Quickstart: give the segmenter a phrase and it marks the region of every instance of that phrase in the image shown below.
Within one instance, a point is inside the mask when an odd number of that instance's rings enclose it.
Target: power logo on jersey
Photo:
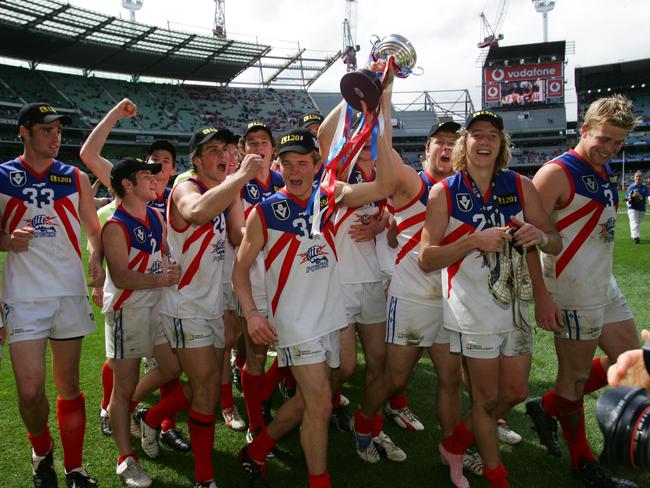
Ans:
[[[305,267],[305,272],[310,273],[325,268],[329,267],[329,260],[327,256],[329,253],[325,252],[326,244],[321,245],[316,245],[312,246],[305,252],[298,254],[301,260],[299,264],[310,263]]]
[[[604,224],[600,224],[600,231],[599,235],[602,241],[606,243],[613,242],[615,238],[615,230],[616,218],[609,218]]]
[[[225,259],[225,239],[219,239],[216,243],[212,244],[213,262],[222,261]]]
[[[26,224],[34,229],[33,238],[41,238],[56,237],[57,232],[55,226],[57,225],[54,221],[56,220],[57,216],[50,216],[43,214],[34,216],[32,219],[23,219]]]

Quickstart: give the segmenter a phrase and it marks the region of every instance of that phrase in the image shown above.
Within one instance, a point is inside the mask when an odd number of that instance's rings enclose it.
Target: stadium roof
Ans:
[[[610,64],[586,67],[575,68],[575,78],[576,90],[579,92],[587,89],[609,87],[620,87],[637,83],[647,83],[650,87],[650,59],[625,62],[619,62]]]
[[[132,22],[52,0],[1,0],[0,5],[0,55],[29,61],[35,64],[45,63],[78,68],[89,71],[95,70],[145,76],[227,83],[271,50],[270,46],[242,42],[165,29]]]
[[[501,61],[522,58],[556,56],[558,59],[563,61],[565,57],[566,41],[556,41],[554,42],[539,43],[498,47],[491,47],[487,55],[485,62],[494,61]]]

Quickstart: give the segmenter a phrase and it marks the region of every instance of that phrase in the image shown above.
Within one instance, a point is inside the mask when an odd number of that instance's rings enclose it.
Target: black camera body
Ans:
[[[624,386],[607,390],[598,400],[596,414],[599,426],[603,434],[605,447],[601,456],[602,461],[611,465],[622,465],[634,468],[646,469],[650,467],[650,392],[644,388]],[[643,358],[645,367],[650,376],[650,338],[643,347]]]

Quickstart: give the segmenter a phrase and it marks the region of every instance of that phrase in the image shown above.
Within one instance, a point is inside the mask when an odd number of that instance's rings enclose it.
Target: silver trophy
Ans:
[[[384,88],[384,84],[380,74],[365,69],[361,69],[343,76],[340,83],[340,90],[345,100],[356,110],[362,110],[361,101],[365,102],[370,111],[374,110],[379,104],[381,94]],[[371,49],[370,57],[371,61],[388,60],[392,55],[394,62],[396,77],[405,78],[412,73],[417,60],[417,56],[413,45],[404,37],[398,34],[390,34],[382,39],[376,36]]]

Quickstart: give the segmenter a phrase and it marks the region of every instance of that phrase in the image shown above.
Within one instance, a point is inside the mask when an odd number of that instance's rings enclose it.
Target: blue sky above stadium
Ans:
[[[482,10],[493,23],[499,0],[456,0],[452,2],[411,0],[359,0],[357,41],[361,46],[360,61],[367,56],[371,34],[385,35],[392,32],[400,33],[412,41],[418,53],[418,64],[425,70],[423,75],[398,81],[397,91],[412,91],[468,88],[476,106],[480,105],[481,70],[474,65],[480,51],[476,46],[481,34],[479,14]],[[586,66],[641,59],[650,57],[650,46],[647,41],[647,25],[650,18],[650,2],[643,0],[557,0],[555,9],[549,14],[549,40],[575,41],[575,54],[568,56],[566,97],[568,119],[575,119],[575,93],[573,87],[573,69],[577,66]],[[287,54],[297,50],[297,44],[310,50],[335,52],[342,47],[342,23],[345,13],[345,0],[226,0],[226,26],[229,37],[251,42],[256,40],[286,49]],[[139,22],[178,30],[210,33],[214,16],[214,0],[144,0],[144,6],[136,15]],[[505,37],[501,45],[525,44],[542,41],[542,18],[534,9],[530,0],[510,0],[508,10],[501,30]],[[122,8],[120,0],[69,0],[72,4],[128,19],[128,12]],[[311,88],[320,91],[338,90],[339,79],[345,72],[345,66],[339,61]]]

